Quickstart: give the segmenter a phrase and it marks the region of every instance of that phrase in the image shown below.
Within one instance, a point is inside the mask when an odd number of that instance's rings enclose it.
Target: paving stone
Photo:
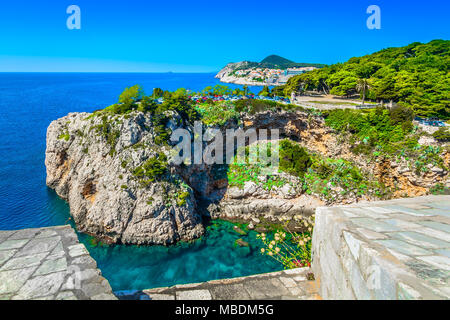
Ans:
[[[438,230],[425,227],[421,227],[423,228],[414,229],[414,232],[420,233],[434,238],[448,242],[450,242],[450,233],[443,232]]]
[[[17,231],[1,231],[0,234],[0,243],[6,240],[7,239]]]
[[[402,229],[410,229],[418,228],[422,227],[418,224],[406,221],[399,219],[387,219],[382,221]]]
[[[76,265],[80,265],[84,267],[85,268],[91,268],[93,269],[97,268],[97,264],[96,262],[91,256],[85,255],[86,256],[81,256],[76,258],[72,260],[72,264]]]
[[[309,268],[295,268],[297,269],[292,269],[284,270],[283,273],[288,275],[292,275],[303,274],[309,270]]]
[[[434,266],[438,268],[443,270],[450,271],[450,258],[443,256],[424,256],[416,258],[418,259]]]
[[[214,300],[249,300],[250,296],[245,289],[243,284],[241,283],[239,284],[219,285],[211,288],[210,291]]]
[[[387,235],[370,230],[363,228],[357,228],[357,231],[366,238],[370,240],[378,240],[387,239],[388,237]]]
[[[3,251],[0,251],[0,266],[14,255],[17,251],[18,250],[7,250]]]
[[[0,272],[0,295],[4,294],[13,293],[19,290],[24,284],[32,274],[35,271],[36,267],[29,267],[21,269],[5,271]]]
[[[18,269],[40,265],[41,261],[47,256],[47,253],[40,253],[42,254],[38,254],[30,256],[14,258],[11,259],[0,268],[0,271]]]
[[[164,301],[171,300],[175,300],[175,296],[174,295],[164,294],[151,294],[149,297],[150,300],[154,300],[157,301],[161,300]]]
[[[426,209],[419,211],[425,214],[432,215],[448,215],[450,211],[450,209],[445,210],[439,209],[435,209],[436,208],[432,209]]]
[[[379,213],[380,214],[384,214],[385,217],[390,217],[388,216],[396,211],[388,208],[373,206],[369,206],[371,207],[364,207],[367,209],[373,212]]]
[[[382,245],[386,247],[394,250],[400,253],[407,255],[415,256],[422,255],[429,255],[430,253],[431,252],[421,248],[413,245],[403,241],[397,240],[378,240],[374,242]]]
[[[285,287],[290,288],[297,287],[298,285],[294,279],[285,277],[280,277],[279,279],[283,284]],[[304,279],[306,280],[306,276]]]
[[[399,212],[410,215],[422,217],[435,215],[430,213],[424,212],[424,210],[417,210],[408,208],[404,206],[396,205],[389,205],[384,207],[389,209],[393,209],[393,211]]]
[[[107,282],[105,283],[97,283],[93,282],[95,283],[83,283],[81,287],[81,289],[85,294],[86,296],[91,297],[107,292],[111,292],[111,288]]]
[[[177,300],[212,300],[212,296],[208,290],[188,290],[184,291],[178,291],[176,292],[176,296]]]
[[[409,232],[400,232],[392,234],[393,238],[399,239],[420,247],[424,248],[435,249],[448,248],[450,247],[450,243],[433,238],[419,233],[413,232],[407,231]]]
[[[345,231],[343,232],[344,238],[355,260],[358,261],[359,257],[359,253],[362,242],[354,237],[354,235],[348,232]]]
[[[22,247],[29,241],[28,239],[18,240],[10,240],[8,239],[0,244],[0,250],[7,250],[14,249],[18,249]]]
[[[416,259],[412,259],[405,262],[405,266],[406,264],[420,280],[425,280],[434,286],[439,285],[445,284],[448,277],[448,272],[440,269],[426,262]],[[426,283],[423,284],[426,285]]]
[[[421,225],[423,225],[432,229],[438,230],[443,232],[450,233],[450,225],[442,223],[431,221],[419,221],[421,222],[417,222]]]
[[[72,257],[76,257],[84,255],[88,255],[89,253],[83,244],[76,244],[78,245],[71,246],[67,249],[69,249],[69,255]]]
[[[301,282],[308,281],[306,275],[298,275],[300,276],[296,276],[291,279],[295,280],[297,282]]]
[[[7,239],[11,240],[17,240],[30,239],[34,237],[39,231],[38,229],[22,229],[24,230],[19,230],[17,231]]]
[[[106,301],[113,300],[117,300],[117,298],[112,294],[110,294],[102,293],[98,295],[92,297],[91,300],[101,300]]]
[[[56,296],[56,300],[78,300],[78,299],[75,294],[71,291],[62,291]]]
[[[54,296],[53,295],[49,295],[51,296],[39,297],[30,299],[30,300],[39,301],[54,300]],[[13,300],[23,300],[20,296],[16,296],[11,299]]]
[[[19,291],[16,297],[21,300],[27,299],[31,299],[44,296],[52,295],[56,294],[63,284],[66,273],[64,270],[64,272],[60,272],[42,276],[38,276],[31,279],[27,281]]]
[[[442,255],[447,257],[450,258],[450,249],[437,249],[433,251],[439,255]]]
[[[398,296],[399,300],[417,300],[422,298],[419,292],[414,289],[411,287],[405,284],[400,282],[398,285]]]
[[[1,246],[0,255],[0,298],[19,300],[24,299],[28,300],[61,299],[84,299],[88,298],[95,299],[116,299],[107,280],[103,278],[94,261],[88,254],[84,246],[79,244],[76,234],[70,226],[23,230],[17,231],[0,231]],[[72,279],[77,289],[84,289],[83,293],[76,291],[78,296],[63,283],[69,283]],[[71,277],[75,274],[80,278],[79,282]],[[65,250],[62,242],[72,249]],[[20,239],[24,237],[32,237],[29,239]],[[11,240],[8,236],[15,236]],[[71,252],[75,258],[70,257]]]
[[[65,271],[67,268],[67,262],[65,257],[60,258],[52,260],[48,260],[44,261],[42,265],[37,269],[34,275],[36,276],[39,275],[45,275],[51,273],[62,271]]]
[[[28,256],[40,253],[52,251],[57,245],[61,239],[59,236],[57,237],[46,238],[40,239],[34,239],[28,242],[16,255],[16,257],[24,256]]]
[[[374,219],[368,218],[355,218],[350,220],[352,222],[358,226],[361,227],[374,231],[379,232],[388,232],[399,231],[400,229],[396,227],[386,223]]]
[[[50,229],[44,229],[40,231],[36,234],[35,238],[44,238],[58,236],[58,234],[54,229]]]
[[[65,252],[63,247],[62,242],[59,242],[48,257],[48,259],[54,259],[61,258],[65,256]]]

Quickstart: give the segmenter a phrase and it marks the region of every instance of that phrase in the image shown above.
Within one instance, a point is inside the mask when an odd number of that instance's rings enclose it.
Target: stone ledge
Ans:
[[[312,271],[308,268],[297,269],[230,279],[216,280],[201,283],[181,285],[138,291],[121,291],[115,292],[116,296],[122,300],[247,300],[270,299],[288,299],[295,300],[320,299],[318,294],[316,285],[314,281],[308,281],[306,275]]]
[[[319,292],[324,299],[450,299],[450,288],[448,282],[450,271],[450,258],[448,257],[450,229],[450,196],[427,196],[411,199],[400,199],[378,202],[363,203],[356,205],[317,209],[315,227],[313,238],[313,259],[312,268],[320,287]],[[426,225],[427,232],[423,232]]]
[[[0,231],[0,300],[117,300],[107,280],[102,277],[96,263],[89,254],[84,245],[79,243],[75,232],[70,225],[35,229],[26,229],[15,231]]]

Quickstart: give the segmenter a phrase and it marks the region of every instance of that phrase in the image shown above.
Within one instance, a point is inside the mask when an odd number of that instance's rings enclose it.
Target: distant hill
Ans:
[[[314,67],[321,68],[325,66],[326,65],[321,64],[305,63],[297,63],[277,55],[270,55],[261,61],[259,64],[260,67],[276,69],[283,69],[295,67]]]
[[[417,42],[404,47],[388,48],[366,56],[352,58],[346,62],[329,66],[290,78],[285,86],[276,88],[281,94],[290,95],[292,91],[311,90],[342,96],[349,96],[356,93],[357,82],[361,79],[367,79],[370,87],[367,93],[368,98],[374,100],[394,101],[413,108],[417,115],[450,119],[450,40],[435,40],[425,44]]]

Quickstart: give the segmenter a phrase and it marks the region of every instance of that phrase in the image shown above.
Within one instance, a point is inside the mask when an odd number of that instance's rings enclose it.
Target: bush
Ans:
[[[303,177],[305,173],[312,163],[311,159],[309,155],[304,148],[295,143],[294,143],[289,140],[282,140],[280,143],[280,152],[279,150],[280,160],[279,164],[280,170],[285,172],[299,177]]]
[[[143,182],[147,184],[155,181],[159,178],[166,173],[167,167],[167,157],[163,154],[159,154],[156,156],[148,159],[143,165],[136,168],[133,172],[134,176],[139,179]]]
[[[450,132],[449,128],[445,127],[442,127],[432,135],[437,140],[441,142],[449,142],[450,140]]]

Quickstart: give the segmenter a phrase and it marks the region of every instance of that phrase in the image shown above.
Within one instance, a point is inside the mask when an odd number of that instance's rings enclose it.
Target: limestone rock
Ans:
[[[151,115],[138,112],[118,116],[106,115],[97,116],[84,113],[72,113],[51,123],[47,132],[47,146],[45,163],[47,168],[47,185],[56,191],[58,195],[69,202],[71,213],[79,230],[91,234],[108,242],[131,244],[170,244],[180,240],[190,240],[201,236],[204,231],[200,216],[196,211],[196,206],[192,188],[186,186],[179,174],[168,171],[163,179],[152,182],[145,185],[133,174],[134,170],[158,154],[169,154],[168,149],[155,145],[154,140],[157,134],[153,130]],[[178,196],[185,191],[188,195],[182,204],[178,203]],[[179,121],[173,121],[169,124],[174,128]]]

